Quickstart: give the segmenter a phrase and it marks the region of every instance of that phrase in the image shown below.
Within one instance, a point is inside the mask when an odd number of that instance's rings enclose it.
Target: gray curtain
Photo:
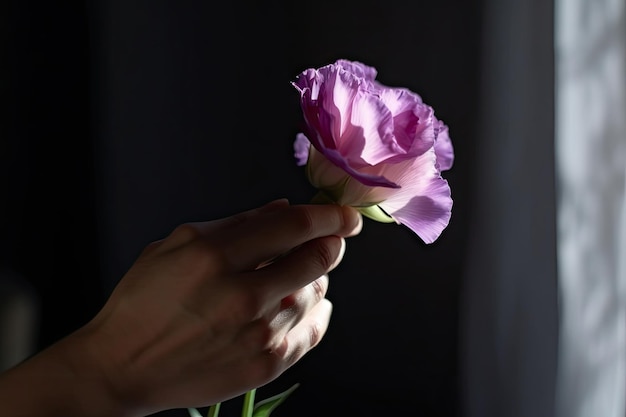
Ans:
[[[481,95],[478,101],[482,115],[476,154],[470,239],[465,276],[462,284],[461,317],[462,405],[464,417],[553,417],[558,343],[557,273],[556,252],[554,143],[553,2],[544,0],[487,0],[484,13]]]
[[[583,417],[587,416],[624,417],[626,413],[626,91],[626,0],[556,0],[556,92],[556,150],[558,197],[558,264],[562,316],[561,320],[557,404],[557,417]]]

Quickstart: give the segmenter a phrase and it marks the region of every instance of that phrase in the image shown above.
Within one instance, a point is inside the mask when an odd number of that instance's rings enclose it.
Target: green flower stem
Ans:
[[[188,412],[190,416],[191,417],[202,417],[199,411],[195,408],[187,408]]]
[[[207,417],[218,417],[220,408],[221,407],[221,403],[217,403],[217,404],[210,406],[209,411],[208,409]]]
[[[244,400],[242,411],[242,417],[251,417],[253,416],[255,396],[256,392],[256,389],[253,389],[245,393]]]

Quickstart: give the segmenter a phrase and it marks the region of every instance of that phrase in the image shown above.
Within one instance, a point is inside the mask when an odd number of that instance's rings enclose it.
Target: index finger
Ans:
[[[261,263],[290,251],[304,243],[316,238],[333,235],[343,237],[353,236],[359,233],[362,227],[362,217],[354,208],[329,204],[327,205],[295,205],[287,206],[256,216],[253,220],[245,222],[239,224],[226,234],[226,238],[222,245],[223,254],[233,267],[237,270],[246,270],[253,269]]]

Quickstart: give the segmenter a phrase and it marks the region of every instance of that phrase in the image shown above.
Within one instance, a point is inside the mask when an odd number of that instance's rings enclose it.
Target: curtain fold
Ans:
[[[468,254],[462,292],[461,320],[462,406],[464,417],[553,417],[557,353],[557,297],[554,150],[553,3],[545,0],[485,0],[482,75],[482,92],[479,103],[482,115],[476,154],[472,214]]]
[[[486,0],[484,13],[483,72],[481,107],[483,114],[476,163],[475,200],[462,302],[462,407],[464,417],[492,416],[625,417],[626,411],[626,0],[558,0],[554,2],[511,0]]]
[[[558,265],[562,316],[561,320],[557,404],[557,417],[579,417],[588,416],[625,417],[626,379],[626,192],[626,2],[622,0],[556,0],[556,109],[556,153],[558,188]]]

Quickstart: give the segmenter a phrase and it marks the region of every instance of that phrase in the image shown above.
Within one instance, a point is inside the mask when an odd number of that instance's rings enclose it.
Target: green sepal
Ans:
[[[300,385],[298,383],[281,393],[258,402],[254,407],[253,417],[269,417],[272,412]]]
[[[361,214],[375,221],[386,223],[395,223],[396,221],[377,205],[374,205],[366,207],[355,207]]]
[[[320,190],[314,196],[309,203],[314,204],[336,204],[336,203],[330,196],[326,191]]]

